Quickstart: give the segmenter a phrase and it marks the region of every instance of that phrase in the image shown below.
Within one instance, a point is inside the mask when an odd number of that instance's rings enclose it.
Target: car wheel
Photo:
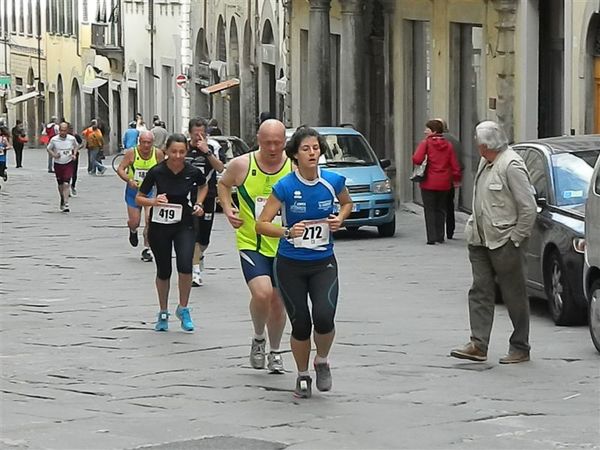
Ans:
[[[358,226],[345,226],[346,230],[350,232],[354,232],[358,231],[360,227]]]
[[[561,257],[557,252],[552,252],[549,257],[545,266],[545,273],[544,282],[550,310],[553,319],[556,325],[571,325],[580,324],[585,316],[582,313],[582,309],[575,304],[571,288],[567,279]]]
[[[589,327],[592,340],[598,352],[600,352],[600,279],[593,282],[590,290],[591,296],[588,311]]]
[[[394,236],[396,230],[395,217],[394,217],[391,222],[381,225],[378,226],[378,232],[380,237],[390,237]]]

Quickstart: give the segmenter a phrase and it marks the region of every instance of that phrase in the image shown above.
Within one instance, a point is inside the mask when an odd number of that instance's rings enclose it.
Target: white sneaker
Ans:
[[[201,272],[197,271],[193,271],[192,278],[192,286],[194,287],[198,287],[203,285],[202,274]]]

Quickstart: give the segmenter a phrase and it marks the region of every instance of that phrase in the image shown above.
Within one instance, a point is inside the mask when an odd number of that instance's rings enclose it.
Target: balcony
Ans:
[[[91,35],[91,47],[95,50],[98,55],[104,56],[121,67],[123,66],[124,60],[124,50],[120,41],[120,32],[118,23],[93,23],[91,26],[92,37]]]

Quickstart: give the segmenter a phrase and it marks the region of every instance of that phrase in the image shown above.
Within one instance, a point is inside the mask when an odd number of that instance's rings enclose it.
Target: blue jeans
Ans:
[[[101,164],[98,160],[98,154],[100,149],[88,149],[88,173],[93,174],[97,172],[102,174],[107,168]]]

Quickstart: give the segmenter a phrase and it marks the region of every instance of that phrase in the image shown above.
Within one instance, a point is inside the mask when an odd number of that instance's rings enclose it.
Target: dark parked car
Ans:
[[[523,158],[530,173],[538,206],[538,213],[534,229],[529,242],[527,255],[528,277],[527,282],[530,296],[547,298],[553,319],[557,325],[579,324],[585,321],[588,303],[585,297],[582,280],[585,244],[584,233],[584,209],[594,165],[600,153],[600,135],[583,135],[581,136],[566,136],[528,141],[516,144],[513,147]]]
[[[226,160],[225,167],[229,161],[235,157],[248,153],[250,149],[246,143],[240,138],[236,136],[210,136],[209,138],[217,142],[225,152]],[[237,206],[237,191],[234,187],[232,190],[232,199]],[[222,208],[217,197],[217,211],[222,212]],[[217,179],[220,179],[221,174],[217,174]]]
[[[585,252],[585,265],[583,282],[589,303],[588,323],[592,340],[596,348],[600,353],[600,157],[597,162],[591,182],[586,205],[585,230],[586,245]]]

